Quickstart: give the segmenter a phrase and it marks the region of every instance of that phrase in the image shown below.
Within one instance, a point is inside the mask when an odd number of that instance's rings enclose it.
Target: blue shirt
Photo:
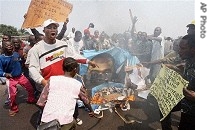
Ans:
[[[3,77],[5,73],[9,73],[14,77],[20,76],[22,74],[21,63],[20,64],[21,60],[20,56],[17,52],[13,52],[13,55],[9,56],[3,55],[5,54],[0,55],[0,77]]]

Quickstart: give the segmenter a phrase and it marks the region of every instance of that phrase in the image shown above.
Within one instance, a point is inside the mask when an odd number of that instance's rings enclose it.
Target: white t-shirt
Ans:
[[[43,112],[41,120],[43,122],[48,122],[53,120],[54,119],[58,119],[61,125],[67,124],[72,122],[73,120],[73,115],[75,110],[75,106],[76,102],[79,97],[78,96],[80,92],[80,88],[82,87],[82,84],[78,81],[76,79],[63,76],[51,76],[50,79],[49,93],[47,97],[47,101],[45,106]]]
[[[80,51],[83,46],[84,45],[82,40],[81,40],[78,42],[75,41],[74,38],[72,38],[68,40],[68,44],[69,44],[73,47],[75,52],[78,54],[80,54]]]

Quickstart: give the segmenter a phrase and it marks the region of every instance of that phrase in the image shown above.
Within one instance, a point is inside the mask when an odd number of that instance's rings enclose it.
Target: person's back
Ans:
[[[47,122],[51,121],[51,119],[57,118],[59,121],[61,125],[66,124],[73,121],[73,116],[72,116],[74,113],[76,101],[78,98],[79,93],[82,85],[80,82],[73,78],[71,78],[64,76],[51,76],[50,79],[49,84],[50,84],[49,88],[49,92],[46,105],[45,106],[43,112],[41,121],[43,122]]]
[[[44,88],[37,103],[40,107],[44,107],[41,120],[44,123],[52,121],[54,119],[58,119],[58,120],[62,127],[61,129],[75,129],[76,125],[76,124],[75,120],[73,116],[74,114],[76,101],[77,99],[81,99],[85,105],[90,111],[90,116],[93,116],[93,111],[90,105],[90,102],[86,94],[86,90],[82,88],[82,83],[74,78],[77,72],[77,69],[79,66],[75,59],[69,57],[64,59],[62,67],[64,74],[65,75],[51,76],[47,84]]]

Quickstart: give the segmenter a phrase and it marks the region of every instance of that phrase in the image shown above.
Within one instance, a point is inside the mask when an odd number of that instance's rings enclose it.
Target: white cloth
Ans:
[[[164,57],[164,47],[165,41],[163,36],[161,35],[157,36],[162,38],[162,40],[163,41],[159,42],[155,40],[151,41],[153,42],[153,46],[151,56],[151,61],[153,61],[161,59]],[[151,76],[154,78],[156,77],[159,72],[159,71],[161,67],[161,65],[159,64],[155,64],[154,66],[153,64],[151,68],[152,72]]]
[[[68,40],[67,43],[71,45],[69,46],[72,46],[73,47],[75,52],[78,54],[80,54],[80,51],[84,45],[82,40],[81,40],[78,42],[75,41],[74,38],[72,38]]]
[[[153,42],[153,45],[151,57],[151,61],[157,60],[163,58],[164,56],[164,47],[165,41],[163,36],[161,35],[157,37],[161,37],[162,39],[161,43],[155,40],[151,41]]]
[[[68,39],[74,38],[75,37],[75,33],[73,33],[72,31],[70,32],[69,33],[67,36]]]
[[[63,76],[51,76],[50,79],[49,93],[47,97],[47,101],[45,107],[44,107],[42,116],[41,121],[44,122],[48,122],[54,119],[58,119],[61,125],[67,124],[72,122],[73,120],[73,115],[75,110],[75,106],[76,102],[79,97],[78,96],[80,92],[80,88],[82,87],[82,84],[78,81],[76,79]]]

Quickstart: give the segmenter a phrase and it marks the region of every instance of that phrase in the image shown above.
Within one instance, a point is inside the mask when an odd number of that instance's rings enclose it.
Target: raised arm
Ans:
[[[57,35],[56,39],[61,40],[64,36],[65,33],[67,29],[67,24],[69,21],[69,19],[67,18],[63,25],[63,26],[60,33]]]

